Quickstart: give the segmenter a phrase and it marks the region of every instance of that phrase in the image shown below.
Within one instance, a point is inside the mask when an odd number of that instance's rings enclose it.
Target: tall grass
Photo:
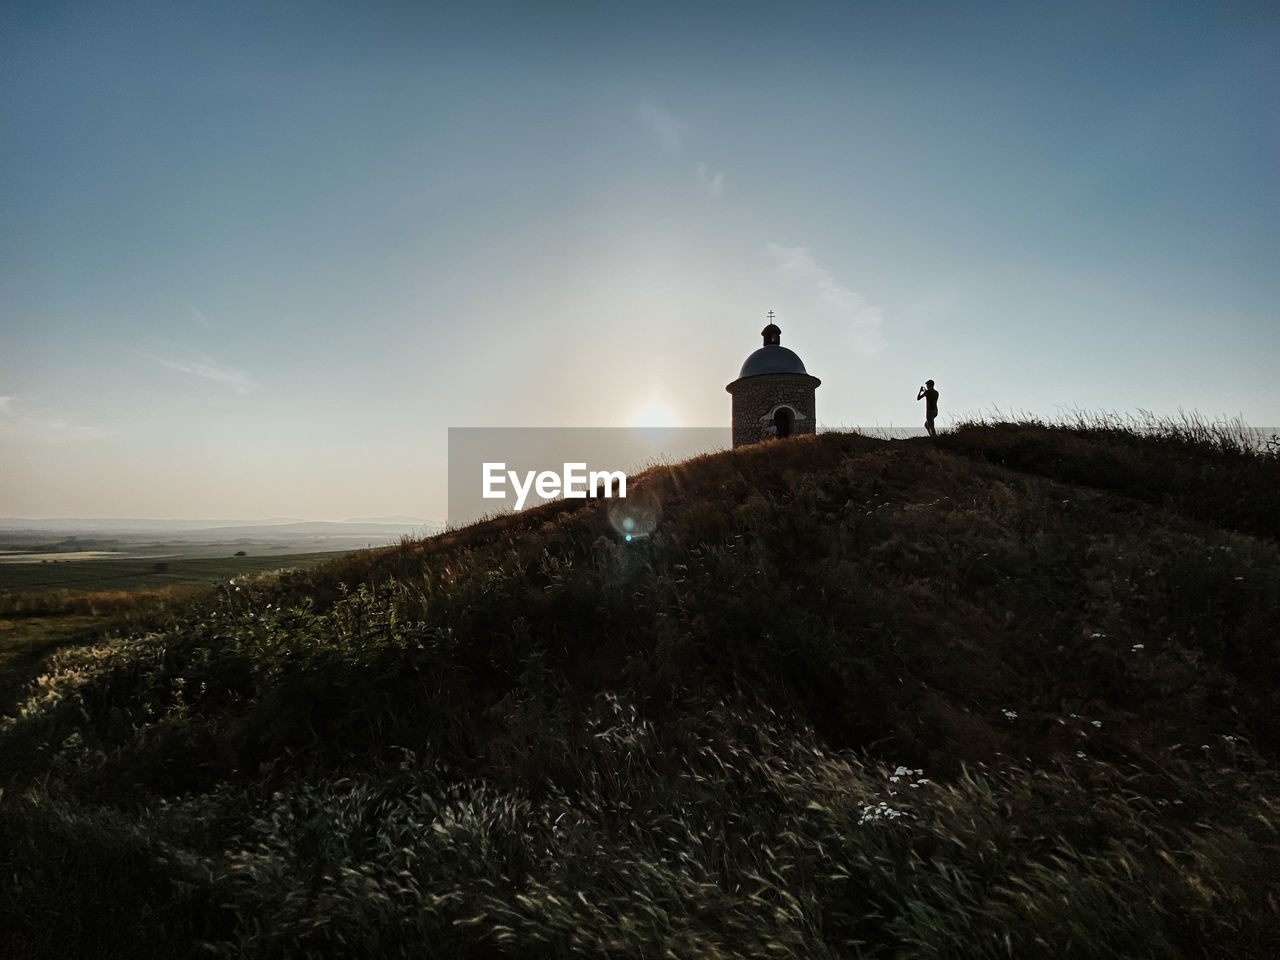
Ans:
[[[1161,506],[1184,515],[1245,532],[1280,539],[1280,519],[1271,496],[1280,480],[1280,440],[1261,434],[1239,419],[1210,420],[1196,413],[1181,413],[1178,418],[1160,417],[1145,411],[1132,415],[1072,411],[1055,423],[1026,418],[1015,421],[964,419],[941,441],[944,449],[981,458],[1006,466],[1121,494]]]
[[[656,467],[632,483],[662,509],[654,536],[626,544],[615,537],[601,505],[556,504],[283,576],[236,580],[151,628],[59,653],[0,728],[0,857],[13,881],[0,888],[0,921],[17,956],[307,956],[578,957],[1267,957],[1280,936],[1276,758],[1280,753],[1280,550],[1274,542],[1074,479],[1092,455],[1124,443],[1144,470],[1168,463],[1165,443],[998,424],[918,444],[829,433]],[[1036,471],[1009,469],[1021,443],[1038,455]],[[1188,453],[1180,484],[1218,460]]]

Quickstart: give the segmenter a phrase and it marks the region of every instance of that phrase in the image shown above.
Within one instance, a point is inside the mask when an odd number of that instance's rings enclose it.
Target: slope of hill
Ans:
[[[13,881],[0,890],[0,922],[18,956],[185,956],[196,943],[210,956],[1131,957],[1272,957],[1279,938],[1280,564],[1276,524],[1280,460],[1201,437],[1018,425],[970,425],[933,443],[830,434],[769,444],[653,469],[631,483],[625,509],[653,520],[652,536],[621,539],[618,502],[560,503],[269,580],[237,582],[160,632],[63,652],[0,728],[0,857]]]

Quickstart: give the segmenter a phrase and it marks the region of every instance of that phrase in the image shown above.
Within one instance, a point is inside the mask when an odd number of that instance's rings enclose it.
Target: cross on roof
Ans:
[[[767,315],[768,319],[772,322],[775,316],[774,311],[770,310]]]

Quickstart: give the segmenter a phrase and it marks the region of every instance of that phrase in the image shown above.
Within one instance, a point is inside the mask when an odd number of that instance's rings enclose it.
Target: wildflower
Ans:
[[[1096,728],[1100,728],[1102,726],[1102,722],[1099,720],[1093,720],[1089,722]]]
[[[1080,759],[1087,759],[1086,754],[1082,751],[1077,751],[1076,756]]]
[[[887,819],[890,820],[900,818],[904,815],[903,811],[888,806],[886,802],[882,801],[875,807],[869,805],[864,807],[859,822],[860,824],[875,820]]]
[[[1135,652],[1141,650],[1145,649],[1145,645],[1141,643],[1137,643],[1132,646],[1131,650]]]
[[[1098,639],[1105,638],[1106,634],[1102,632],[1095,632],[1090,635],[1090,639]]]
[[[1002,712],[1006,719],[1011,721],[1017,719],[1018,715],[1016,711],[1007,708],[1003,708]]]
[[[1076,719],[1080,719],[1079,715],[1075,713],[1071,713],[1069,718]]]

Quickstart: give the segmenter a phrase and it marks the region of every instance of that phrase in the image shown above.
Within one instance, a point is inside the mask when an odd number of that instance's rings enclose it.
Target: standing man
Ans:
[[[925,385],[919,388],[917,400],[926,399],[926,412],[925,427],[930,437],[936,437],[934,422],[938,413],[938,403],[939,393],[934,387],[934,381],[930,379],[926,381]]]

